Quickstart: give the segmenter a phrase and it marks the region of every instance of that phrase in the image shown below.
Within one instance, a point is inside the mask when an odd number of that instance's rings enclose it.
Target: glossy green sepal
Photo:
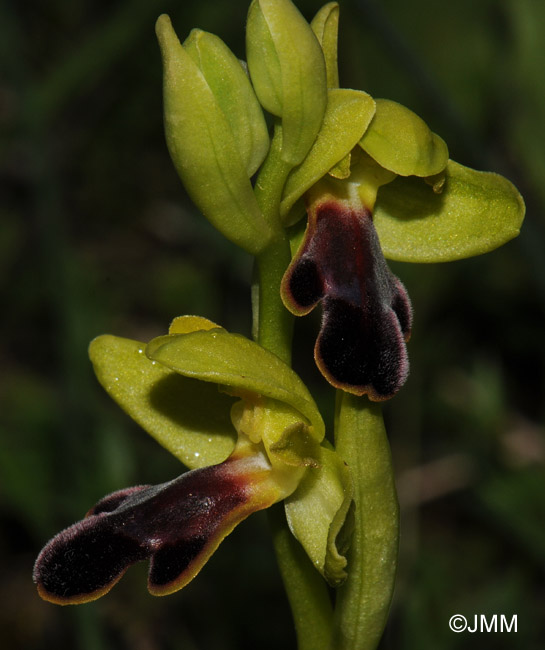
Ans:
[[[90,343],[89,353],[97,378],[102,386],[127,414],[188,468],[193,469],[222,462],[229,456],[235,445],[236,433],[231,424],[229,413],[234,400],[227,395],[219,392],[216,386],[186,378],[162,365],[149,360],[145,353],[146,344],[112,335],[102,335]]]
[[[439,193],[421,179],[398,177],[391,183],[380,188],[374,213],[374,221],[384,255],[390,259],[409,262],[446,262],[486,253],[502,245],[518,235],[525,213],[524,201],[512,183],[498,174],[472,170],[453,161],[449,161],[439,188]]]

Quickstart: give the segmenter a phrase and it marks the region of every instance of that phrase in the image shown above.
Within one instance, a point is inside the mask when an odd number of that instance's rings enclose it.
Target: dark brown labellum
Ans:
[[[380,401],[392,397],[404,383],[408,374],[408,358],[405,343],[409,339],[412,320],[410,301],[403,285],[390,271],[382,253],[370,211],[363,208],[354,209],[347,202],[331,200],[312,206],[303,244],[287,270],[282,283],[282,294],[287,307],[296,315],[305,315],[321,301],[323,310],[321,329],[315,347],[315,359],[320,370],[332,385],[358,395],[367,394],[371,400]]]
[[[34,568],[34,580],[43,599],[60,604],[76,604],[96,599],[106,593],[118,582],[129,566],[141,560],[151,559],[148,587],[155,596],[170,593],[182,587],[195,576],[222,540],[237,524],[254,511],[267,507],[275,500],[270,493],[258,488],[264,472],[257,471],[243,459],[229,459],[222,464],[187,472],[174,480],[157,486],[140,486],[115,492],[97,503],[86,518],[61,532],[49,542],[39,555]]]

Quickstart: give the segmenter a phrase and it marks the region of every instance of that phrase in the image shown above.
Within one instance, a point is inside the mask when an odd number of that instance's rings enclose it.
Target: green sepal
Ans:
[[[301,413],[312,426],[309,430],[314,438],[319,441],[324,437],[324,424],[318,409],[307,388],[295,372],[275,355],[243,336],[230,333],[222,329],[214,329],[207,331],[197,331],[189,334],[167,335],[151,340],[146,349],[146,354],[152,359],[185,376],[227,387],[235,394],[244,391],[275,399],[291,406]]]
[[[194,28],[182,46],[200,69],[229,125],[249,178],[255,173],[263,161],[269,148],[269,136],[263,112],[245,70],[237,58],[219,37]]]
[[[448,158],[448,149],[446,144],[440,137],[433,133],[422,119],[409,109],[393,101],[385,99],[376,99],[376,112],[372,121],[359,143],[362,148],[383,167],[402,176],[430,176],[438,173],[446,166]]]
[[[339,6],[337,2],[329,2],[320,9],[312,20],[310,25],[318,40],[322,48],[326,65],[327,88],[339,88],[338,64],[337,60],[338,38]]]
[[[333,89],[328,91],[328,103],[321,130],[313,146],[300,166],[293,170],[288,177],[284,190],[280,211],[283,219],[288,216],[291,208],[300,197],[332,168],[347,155],[358,142],[372,120],[375,109],[375,103],[372,97],[365,92],[347,89]]]
[[[398,177],[391,183],[380,188],[374,212],[374,221],[384,255],[389,259],[410,262],[439,262],[456,260],[488,252],[502,245],[518,235],[525,213],[524,201],[512,183],[498,174],[473,170],[450,160],[445,171],[445,177],[441,192],[437,193],[421,179]]]
[[[156,30],[162,52],[164,73],[164,115],[166,139],[170,154],[180,178],[193,201],[206,218],[230,240],[252,254],[258,254],[270,240],[271,232],[258,206],[248,175],[246,165],[242,159],[229,122],[212,90],[200,69],[180,43],[173,29],[168,16],[162,14],[157,21]]]
[[[124,411],[164,447],[190,469],[216,464],[226,459],[233,449],[237,437],[229,416],[233,398],[219,392],[216,386],[186,378],[149,359],[145,353],[145,343],[109,335],[103,335],[93,340],[89,347],[89,355],[99,382]]]
[[[257,95],[263,107],[271,113],[281,118],[283,135],[281,157],[284,162],[295,166],[302,161],[312,145],[320,128],[327,103],[326,69],[322,50],[310,26],[290,0],[253,0],[249,9],[246,33],[246,47],[249,72]]]
[[[346,523],[350,524],[349,512],[353,494],[353,488],[348,468],[339,456],[330,447],[320,446],[319,467],[308,469],[295,492],[284,502],[288,524],[292,532],[304,548],[316,569],[320,572],[331,586],[340,586],[346,577],[346,567],[347,561],[343,554],[346,550],[344,540],[343,530]]]

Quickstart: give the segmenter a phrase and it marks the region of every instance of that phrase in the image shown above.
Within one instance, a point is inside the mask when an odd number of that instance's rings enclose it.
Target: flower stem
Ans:
[[[269,151],[260,171],[254,187],[254,192],[259,206],[266,220],[275,232],[284,234],[280,217],[280,203],[284,186],[288,175],[292,168],[291,164],[284,161],[281,156],[282,142],[282,125],[278,122],[274,126],[274,131]]]
[[[336,450],[350,467],[355,489],[355,529],[348,557],[348,576],[346,582],[338,589],[335,611],[332,649],[337,650],[374,650],[378,645],[386,623],[394,588],[397,561],[399,529],[399,510],[389,447],[380,406],[364,397],[359,397],[338,391],[335,428]]]
[[[254,316],[254,338],[264,347],[274,353],[286,363],[291,365],[291,349],[293,330],[293,317],[285,308],[280,299],[280,284],[284,273],[290,261],[289,243],[286,238],[279,238],[274,241],[256,258],[255,277],[252,293]]]
[[[281,128],[277,123],[269,153],[262,167],[254,189],[257,200],[265,218],[275,233],[271,242],[256,258],[254,283],[252,288],[253,336],[258,343],[278,356],[290,365],[293,328],[293,317],[283,305],[280,295],[280,283],[291,258],[289,242],[281,223],[279,209],[284,185],[291,168],[280,156],[282,139]],[[299,650],[327,650],[330,641],[333,615],[331,603],[326,585],[287,526],[283,505],[278,504],[268,511],[274,546],[279,567],[291,608],[295,626]]]

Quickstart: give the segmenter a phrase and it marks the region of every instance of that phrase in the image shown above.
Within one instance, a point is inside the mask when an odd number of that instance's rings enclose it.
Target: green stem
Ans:
[[[280,123],[276,123],[273,136],[267,157],[260,170],[254,189],[257,201],[266,220],[272,226],[273,231],[284,234],[280,218],[280,203],[284,186],[288,175],[292,168],[291,164],[284,161],[281,156],[282,140],[282,128]]]
[[[258,343],[290,365],[293,328],[293,316],[285,309],[280,296],[280,283],[291,258],[289,242],[281,223],[279,211],[283,188],[291,167],[281,159],[282,128],[277,124],[269,153],[263,165],[255,186],[256,198],[265,218],[272,228],[275,235],[270,243],[256,258],[255,276],[252,294],[254,327],[253,334]],[[333,613],[326,585],[288,528],[282,503],[268,510],[274,546],[279,567],[293,615],[299,650],[328,650],[331,634]]]
[[[399,510],[393,474],[390,450],[380,406],[364,397],[358,397],[338,391],[335,434],[337,451],[350,467],[355,490],[355,526],[354,535],[348,556],[348,578],[337,592],[332,649],[337,650],[373,650],[377,647],[385,627],[394,588],[397,561],[399,529]]]
[[[280,284],[284,273],[291,259],[288,239],[277,237],[256,259],[256,266],[255,270],[257,284],[253,286],[254,318],[254,336],[262,346],[273,352],[289,365],[291,361],[291,349],[293,330],[293,317],[284,306],[280,297]]]
[[[253,330],[254,338],[264,347],[273,352],[289,365],[291,361],[291,351],[293,328],[293,317],[283,306],[280,296],[280,284],[284,273],[291,259],[289,242],[280,220],[279,208],[284,184],[292,167],[281,159],[282,132],[281,126],[277,123],[269,152],[260,172],[254,189],[257,201],[266,220],[271,226],[274,234],[272,241],[256,258],[254,285],[252,289],[253,315],[254,323]]]

